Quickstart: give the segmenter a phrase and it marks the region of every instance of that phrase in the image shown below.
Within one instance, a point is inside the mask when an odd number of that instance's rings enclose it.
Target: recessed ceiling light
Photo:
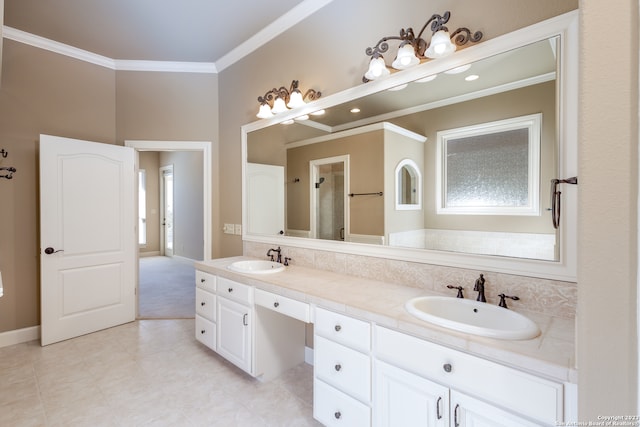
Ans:
[[[294,123],[295,121],[292,119],[288,119],[290,120],[283,121],[282,124],[285,125],[289,125]]]
[[[461,66],[445,71],[446,74],[458,74],[468,70],[471,66],[471,64],[468,64]]]
[[[359,113],[361,110],[360,109],[356,107],[357,108],[353,108],[349,111],[352,113]]]
[[[424,83],[432,81],[437,77],[437,74],[435,74],[430,76],[429,76],[416,80],[416,82],[420,83]]]
[[[387,89],[390,91],[399,91],[404,89],[409,85],[407,84],[403,84]]]
[[[325,114],[325,110],[323,109],[321,110],[316,111],[312,113],[311,114],[311,115],[316,116],[324,115]]]
[[[466,81],[473,81],[478,79],[480,77],[477,75],[473,74],[471,75],[470,75],[466,77],[465,78]]]

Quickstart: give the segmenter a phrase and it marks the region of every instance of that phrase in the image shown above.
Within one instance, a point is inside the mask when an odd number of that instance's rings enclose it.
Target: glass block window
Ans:
[[[541,122],[541,114],[526,116],[438,132],[437,139],[438,178],[437,211],[440,214],[539,215],[540,126]]]

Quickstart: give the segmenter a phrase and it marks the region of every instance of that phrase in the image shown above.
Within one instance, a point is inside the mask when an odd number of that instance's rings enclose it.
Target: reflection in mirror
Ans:
[[[334,225],[330,239],[404,247],[557,261],[559,256],[556,230],[552,228],[548,208],[550,197],[548,185],[540,185],[539,192],[528,190],[527,197],[534,197],[539,206],[533,215],[476,214],[439,211],[437,135],[440,131],[490,123],[521,116],[540,115],[539,166],[530,166],[539,177],[527,174],[529,182],[546,183],[558,175],[559,132],[556,122],[558,107],[556,101],[559,87],[557,66],[558,36],[498,54],[452,70],[412,82],[403,90],[379,92],[327,108],[324,115],[286,126],[279,123],[247,134],[247,162],[285,166],[286,219],[285,232],[288,236],[320,238],[313,214],[318,209],[312,206],[311,161],[339,155],[350,156],[350,168],[344,171],[345,193],[382,193],[378,196],[347,197],[345,201],[345,224],[337,231]],[[496,160],[506,167],[494,170],[514,170],[520,167]],[[543,240],[544,252],[532,248],[537,239]],[[414,164],[396,168],[403,159],[410,159]],[[349,111],[358,106],[360,112],[355,114]],[[248,205],[249,210],[261,208]]]
[[[422,200],[421,189],[422,175],[416,163],[410,159],[403,159],[398,165],[395,172],[396,182],[396,210],[413,210],[422,209]]]

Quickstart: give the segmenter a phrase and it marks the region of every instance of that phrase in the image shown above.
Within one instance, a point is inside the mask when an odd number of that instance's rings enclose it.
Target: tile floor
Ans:
[[[253,379],[193,339],[194,319],[179,320],[142,320],[42,348],[37,341],[0,348],[0,426],[173,426],[319,426],[312,418],[312,366],[302,364],[267,384]]]

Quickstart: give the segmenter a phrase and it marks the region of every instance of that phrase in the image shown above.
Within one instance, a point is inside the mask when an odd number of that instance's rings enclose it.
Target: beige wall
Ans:
[[[309,165],[311,160],[316,160],[350,154],[349,167],[350,191],[355,193],[381,191],[384,187],[384,173],[380,173],[384,166],[383,152],[384,136],[383,131],[379,130],[344,138],[339,138],[321,143],[294,148],[287,150],[287,229],[302,230],[310,230],[309,198],[310,178]],[[384,232],[384,224],[383,197],[351,197],[350,204],[350,232],[354,234],[373,235],[382,236]],[[300,182],[292,183],[293,178],[299,178]]]
[[[196,260],[203,260],[203,245],[203,169],[202,152],[160,152],[160,167],[173,165],[174,185],[174,255]]]
[[[578,331],[577,344],[580,419],[593,421],[603,414],[638,415],[638,332],[637,327],[638,231],[638,2],[634,0],[620,0],[613,2],[584,0],[580,2],[581,14],[579,166],[578,283]],[[602,16],[615,23],[615,32],[621,35],[612,46],[601,37]],[[603,60],[604,52],[616,61]]]
[[[17,170],[12,180],[0,179],[0,268],[3,277],[4,295],[0,300],[0,332],[39,325],[39,261],[38,142],[41,133],[115,144],[115,75],[114,71],[4,39],[2,85],[0,91],[0,146],[9,152],[8,158],[0,160],[1,166],[14,166]]]
[[[217,183],[218,105],[217,87],[218,75],[204,74],[119,72],[5,39],[4,43],[0,95],[0,147],[9,151],[9,157],[0,160],[1,166],[13,166],[19,169],[12,180],[0,180],[0,197],[5,207],[0,215],[0,269],[3,277],[4,295],[0,300],[0,332],[9,331],[39,325],[39,269],[38,140],[41,133],[121,145],[126,139],[211,141],[213,145],[213,181]],[[214,208],[212,254],[219,255],[219,218]],[[213,185],[213,206],[218,204],[217,186]]]

